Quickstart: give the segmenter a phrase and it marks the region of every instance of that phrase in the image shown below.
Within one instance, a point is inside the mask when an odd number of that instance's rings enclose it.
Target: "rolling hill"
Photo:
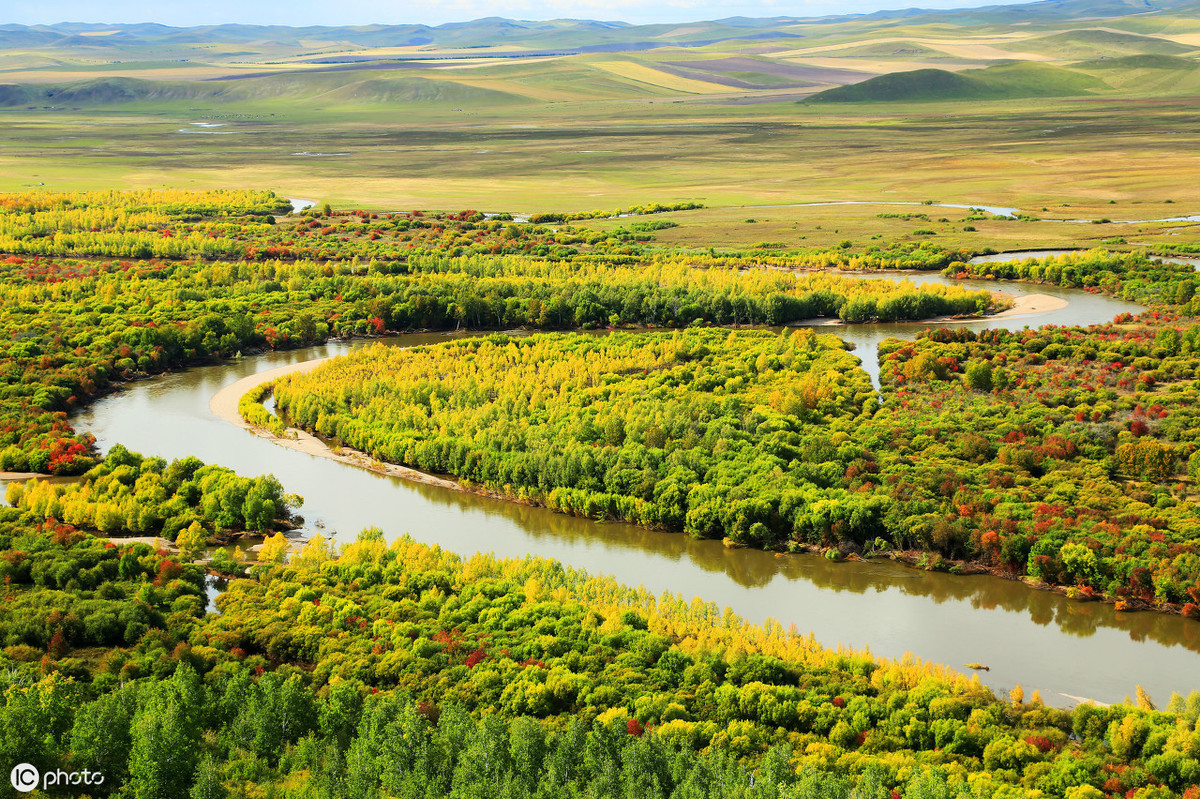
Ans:
[[[809,97],[808,102],[879,102],[957,100],[986,100],[1083,95],[1107,88],[1104,82],[1088,74],[1044,64],[1019,62],[999,65],[980,70],[953,72],[937,69],[926,69],[886,74],[855,84],[827,90]]]

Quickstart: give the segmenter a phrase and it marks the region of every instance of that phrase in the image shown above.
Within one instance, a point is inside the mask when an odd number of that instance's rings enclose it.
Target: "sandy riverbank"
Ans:
[[[906,320],[898,324],[926,325],[933,324],[967,324],[987,319],[1006,319],[1040,315],[1061,310],[1069,306],[1069,302],[1065,299],[1044,294],[1015,295],[999,291],[991,291],[994,297],[1012,300],[1013,305],[1007,309],[993,314],[964,316],[941,316],[918,320]],[[815,327],[840,326],[848,324],[837,318],[806,320],[788,323],[788,327]],[[861,324],[868,326],[874,323],[868,322]]]
[[[1065,299],[1044,294],[1036,294],[1015,296],[1000,292],[991,292],[996,297],[1010,297],[1013,301],[1013,305],[1009,308],[993,315],[988,318],[1008,318],[1041,314],[1062,310],[1068,306],[1069,302]]]
[[[0,471],[0,482],[4,482],[19,481],[23,482],[31,479],[48,477],[48,475],[30,472],[12,472]]]
[[[248,430],[281,446],[316,456],[327,458],[375,472],[429,485],[456,490],[468,490],[459,483],[394,464],[382,463],[359,451],[346,449],[335,452],[322,440],[302,430],[290,428],[288,437],[277,437],[268,431],[255,427],[242,418],[238,410],[238,405],[242,396],[254,387],[286,375],[310,371],[327,359],[320,358],[268,370],[241,379],[221,389],[210,399],[210,409],[218,418]]]
[[[929,318],[911,324],[967,324],[983,320],[1021,318],[1041,315],[1066,308],[1070,303],[1065,299],[1044,294],[1022,295],[1014,295],[1006,292],[992,291],[992,295],[997,298],[1011,300],[1013,304],[1006,310],[982,316],[946,316]]]

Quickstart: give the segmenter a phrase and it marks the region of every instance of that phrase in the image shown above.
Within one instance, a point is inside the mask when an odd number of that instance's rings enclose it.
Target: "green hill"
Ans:
[[[34,96],[30,90],[24,86],[13,84],[0,84],[0,107],[7,107],[32,104],[34,101]]]
[[[526,98],[502,92],[468,86],[448,80],[435,80],[418,77],[404,77],[404,78],[360,80],[340,87],[320,96],[322,100],[337,100],[349,103],[376,103],[393,104],[434,103],[475,106],[522,102],[529,102]]]
[[[938,69],[923,69],[913,71],[885,74],[856,84],[839,87],[815,94],[807,100],[813,102],[883,102],[905,100],[927,100],[972,99],[980,97],[989,90],[981,82],[956,73]]]
[[[92,107],[129,103],[180,100],[247,101],[294,97],[330,101],[340,104],[444,104],[481,106],[527,102],[527,98],[507,93],[464,85],[450,80],[437,80],[408,76],[398,78],[376,77],[361,80],[361,72],[360,74],[287,76],[241,80],[215,81],[160,81],[131,78],[106,78],[51,85],[0,84],[0,107],[43,105]]]
[[[1121,69],[1136,70],[1145,69],[1191,71],[1200,67],[1200,63],[1189,59],[1176,56],[1146,54],[1093,60],[1081,62],[1073,66],[1078,68],[1095,69]]]
[[[1106,84],[1091,75],[1038,63],[1018,62],[956,73],[938,69],[925,69],[887,74],[856,84],[834,88],[809,97],[808,102],[871,102],[1004,99],[1027,97],[1070,96],[1090,93],[1094,90],[1106,88]]]
[[[979,80],[991,88],[1001,97],[1048,97],[1082,95],[1107,89],[1107,84],[1093,76],[1070,69],[1037,62],[1024,61],[1000,64],[981,69],[969,70],[959,74]]]
[[[148,100],[172,100],[214,96],[220,93],[219,87],[195,82],[173,82],[118,77],[94,79],[66,84],[38,87],[24,87],[44,103],[59,105],[99,105]]]
[[[1076,60],[1143,54],[1166,55],[1177,55],[1190,52],[1195,52],[1197,48],[1164,39],[1136,34],[1092,29],[1080,29],[1067,31],[1022,42],[1022,49],[1045,54],[1056,58]]]
[[[1137,55],[1117,58],[1088,61],[1073,65],[1073,69],[1086,70],[1105,81],[1113,90],[1131,96],[1193,97],[1200,93],[1200,63],[1186,58],[1158,55]]]

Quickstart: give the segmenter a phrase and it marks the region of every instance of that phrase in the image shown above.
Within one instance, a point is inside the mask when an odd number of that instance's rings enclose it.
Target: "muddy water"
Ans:
[[[346,352],[360,344],[333,343],[301,351],[273,353],[141,381],[91,407],[74,420],[80,429],[95,433],[103,450],[119,441],[140,452],[171,458],[195,455],[251,475],[273,472],[289,490],[305,496],[306,529],[347,541],[366,525],[380,526],[389,538],[406,534],[465,555],[484,550],[508,557],[533,553],[652,590],[713,601],[757,622],[772,616],[831,647],[841,643],[893,658],[910,651],[922,658],[955,666],[975,661],[992,667],[982,680],[999,691],[1020,682],[1027,690],[1040,689],[1046,701],[1067,706],[1073,695],[1117,702],[1141,683],[1162,703],[1175,691],[1200,690],[1200,624],[1169,616],[1118,613],[1109,605],[1079,603],[991,576],[966,577],[921,572],[887,562],[834,564],[818,556],[779,556],[758,551],[725,549],[718,541],[696,541],[684,535],[657,533],[618,523],[600,524],[522,505],[402,481],[281,447],[215,418],[208,401],[220,388],[245,376],[290,363]],[[1087,324],[1109,320],[1128,304],[1073,291],[1061,292],[1072,304],[1062,312],[1007,320],[1007,324]],[[837,331],[860,344],[859,354],[871,362],[872,342],[889,335],[911,336],[921,325],[839,326]],[[449,336],[422,334],[390,339],[397,347],[446,340]],[[970,324],[987,327],[1001,320],[984,320]],[[1052,293],[1042,287],[1030,287],[1032,293]]]
[[[880,342],[891,337],[911,339],[921,330],[933,326],[963,327],[974,331],[999,328],[1016,329],[1046,325],[1086,325],[1110,321],[1116,314],[1124,312],[1139,313],[1143,306],[1100,295],[1094,295],[1080,290],[1064,289],[1052,286],[978,280],[953,281],[931,272],[889,272],[885,274],[855,275],[861,279],[903,279],[918,284],[953,284],[971,290],[1000,290],[1016,296],[1038,294],[1064,299],[1069,304],[1060,310],[1025,316],[1000,317],[946,322],[910,322],[879,324],[828,324],[816,319],[811,324],[820,327],[822,332],[833,332],[855,346],[854,354],[858,356],[875,386],[879,387],[879,366],[877,347]]]

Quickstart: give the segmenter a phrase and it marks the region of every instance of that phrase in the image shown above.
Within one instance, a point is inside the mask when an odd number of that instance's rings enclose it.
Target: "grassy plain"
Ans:
[[[967,209],[879,203],[859,205],[739,205],[666,213],[654,218],[675,222],[679,227],[652,231],[656,244],[702,249],[714,246],[769,252],[785,250],[835,247],[850,241],[851,252],[894,242],[926,242],[952,249],[1005,251],[1030,248],[1059,249],[1128,249],[1140,244],[1160,247],[1200,241],[1200,224],[1194,222],[1112,223],[1095,224],[1090,221],[1110,217],[1125,219],[1162,218],[1179,213],[1175,204],[1133,201],[1113,204],[1086,204],[1031,209],[1037,221],[1006,219],[989,214],[982,220]],[[586,220],[574,224],[603,231],[629,226],[629,219]],[[1066,218],[1089,221],[1061,221]]]
[[[1200,124],[1188,103],[1079,100],[1002,101],[984,104],[929,103],[892,110],[875,105],[823,107],[776,103],[735,106],[693,100],[668,102],[606,101],[478,107],[458,112],[440,106],[408,115],[389,105],[314,108],[287,99],[263,100],[252,105],[193,107],[179,100],[157,107],[122,105],[92,111],[3,109],[0,114],[8,145],[0,158],[0,190],[172,186],[198,188],[270,186],[287,195],[387,209],[419,207],[525,211],[610,209],[645,202],[697,201],[711,207],[838,201],[942,202],[1016,207],[1042,219],[1153,219],[1200,212],[1200,189],[1190,177],[1200,170]],[[1069,246],[1116,237],[1148,242],[1188,240],[1188,226],[985,222],[965,233],[960,224],[934,224],[940,240],[987,245]],[[859,208],[833,207],[820,211],[748,212],[740,217],[764,217],[823,226],[797,232],[813,244],[866,235],[902,236],[931,225],[886,219],[862,228]],[[761,226],[746,231],[745,242],[778,241],[781,235]],[[932,219],[960,220],[965,213],[937,208]],[[904,207],[871,209],[872,214],[905,211]],[[192,122],[221,123],[221,128],[202,128]]]
[[[964,221],[965,211],[933,209],[928,220],[878,219],[904,207],[747,210],[751,206],[836,201],[937,202],[1014,207],[1041,219],[1151,219],[1200,213],[1200,121],[1193,112],[1200,89],[1200,39],[1186,15],[1157,14],[1088,22],[1027,24],[926,15],[901,22],[857,20],[818,25],[785,23],[746,39],[718,24],[574,33],[558,28],[532,30],[509,40],[466,31],[423,45],[361,43],[361,35],[290,42],[148,40],[136,45],[0,48],[0,121],[6,136],[0,155],[0,191],[121,187],[270,187],[289,196],[381,209],[479,209],[521,212],[608,209],[649,202],[699,201],[715,211],[682,215],[683,227],[657,234],[663,243],[814,246],[926,237],[948,245],[1003,248],[1088,246],[1116,239],[1157,245],[1196,241],[1194,225]],[[956,72],[996,96],[986,99],[819,103],[808,100],[823,90],[917,67]],[[609,43],[622,36],[640,43],[618,52],[568,52],[571,35]],[[717,221],[727,240],[702,242]],[[1063,96],[1030,98],[1050,84]],[[462,49],[473,34],[479,47]]]

